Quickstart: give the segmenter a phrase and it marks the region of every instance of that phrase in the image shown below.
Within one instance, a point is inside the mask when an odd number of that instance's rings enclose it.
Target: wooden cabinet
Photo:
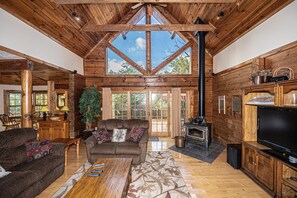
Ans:
[[[267,149],[267,148],[254,142],[244,142],[243,145],[243,152],[242,167],[245,173],[248,174],[251,178],[255,180],[267,190],[272,194],[274,194],[275,190],[275,186],[274,179],[276,173],[275,172],[275,159],[269,155],[260,151],[263,149]]]
[[[250,103],[250,101],[256,98],[271,98],[270,102],[266,105],[284,107],[297,107],[297,79],[295,80],[290,80],[273,83],[267,83],[258,85],[254,85],[242,88],[243,92],[242,105],[242,137],[243,142],[242,153],[242,170],[259,184],[272,195],[277,195],[277,197],[297,197],[297,182],[293,181],[290,177],[296,178],[296,168],[287,164],[278,157],[277,158],[264,152],[265,147],[257,143],[257,106],[266,104],[260,103]]]
[[[296,182],[297,174],[297,168],[287,164],[281,161],[278,161],[278,173],[277,180],[279,181],[277,187],[277,197],[289,198],[297,196],[297,180]]]
[[[39,136],[39,139],[46,139],[53,140],[59,138],[69,138],[69,122],[68,120],[64,121],[56,121],[48,120],[46,121],[40,121],[38,122],[39,126],[38,132]]]

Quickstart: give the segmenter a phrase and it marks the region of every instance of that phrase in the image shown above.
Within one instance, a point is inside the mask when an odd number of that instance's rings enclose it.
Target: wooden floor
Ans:
[[[179,153],[169,150],[173,155],[188,186],[188,188],[193,198],[207,197],[214,198],[237,198],[241,197],[252,198],[265,198],[270,196],[249,178],[239,170],[233,169],[230,165],[226,163],[226,150],[211,164],[206,163]],[[57,191],[61,185],[63,185],[67,180],[83,163],[87,161],[84,143],[82,142],[81,144],[79,157],[76,156],[76,145],[71,146],[68,154],[69,156],[68,162],[64,174],[38,196],[40,198],[45,198],[49,197]],[[174,141],[169,138],[160,138],[160,142],[149,142],[148,146],[148,150],[155,151],[167,150],[170,146],[174,145]]]

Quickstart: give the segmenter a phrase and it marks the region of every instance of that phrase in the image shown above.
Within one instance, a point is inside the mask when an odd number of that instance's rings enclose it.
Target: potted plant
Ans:
[[[81,97],[79,101],[79,110],[83,117],[82,121],[86,124],[86,128],[89,129],[91,128],[92,123],[96,121],[97,120],[93,117],[98,117],[100,114],[100,95],[95,86],[90,88],[85,88]]]

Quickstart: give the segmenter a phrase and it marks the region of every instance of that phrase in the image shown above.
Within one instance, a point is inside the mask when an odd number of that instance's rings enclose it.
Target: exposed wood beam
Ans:
[[[88,25],[82,30],[88,32],[110,31],[181,31],[208,31],[212,31],[212,33],[215,29],[211,25],[205,24],[166,24],[167,25],[151,24],[138,25],[130,24],[108,24],[104,25]]]
[[[132,66],[142,74],[145,75],[146,73],[146,71],[132,60],[124,54],[118,49],[109,43],[107,45],[108,49],[109,48],[118,55],[122,58],[128,63]]]
[[[119,22],[119,24],[123,24],[128,23],[135,20],[137,18],[144,12],[145,12],[144,8],[142,8],[138,10],[130,10]],[[105,41],[107,41],[117,34],[113,32],[114,33],[106,33],[97,43],[84,57],[85,58],[90,55],[93,51]]]
[[[99,4],[118,3],[217,3],[221,4],[230,3],[236,3],[236,0],[50,0],[58,4]]]
[[[153,70],[151,74],[152,75],[156,74],[159,71],[168,64],[181,54],[182,52],[191,46],[191,42],[189,42],[186,44],[178,50],[168,58],[159,65],[154,69]]]
[[[146,64],[147,72],[150,76],[151,72],[151,33],[150,31],[146,31]],[[149,10],[150,8],[152,12],[152,7],[150,6],[148,6],[152,4],[150,4],[147,6],[146,19],[146,24],[150,24],[151,22],[151,16],[149,12]]]
[[[24,70],[33,70],[33,66],[30,62],[30,61],[23,59],[13,59],[9,60],[5,59],[7,60],[0,60],[0,71],[5,72],[14,72]]]

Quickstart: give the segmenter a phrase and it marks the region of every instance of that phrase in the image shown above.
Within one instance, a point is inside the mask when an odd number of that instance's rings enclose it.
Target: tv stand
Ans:
[[[292,166],[296,168],[297,168],[297,163],[291,163],[289,160],[289,156],[287,154],[283,153],[280,152],[272,149],[265,149],[261,150],[265,153],[266,153],[278,159],[279,160],[283,161],[283,162]]]
[[[297,197],[297,183],[296,179],[297,175],[297,164],[289,163],[288,156],[283,156],[283,154],[277,151],[268,148],[260,144],[255,141],[245,141],[242,145],[243,154],[242,163],[242,170],[272,196],[275,197]]]

